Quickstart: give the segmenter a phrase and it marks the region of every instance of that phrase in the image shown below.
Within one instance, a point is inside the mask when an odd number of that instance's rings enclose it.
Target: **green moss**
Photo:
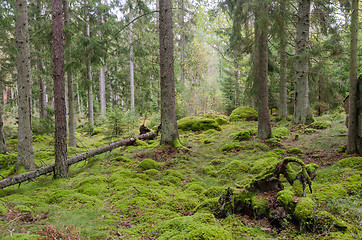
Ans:
[[[17,160],[17,156],[15,155],[0,154],[0,169],[8,169],[10,166],[15,164]]]
[[[94,136],[99,134],[103,132],[105,132],[105,131],[104,127],[96,127],[96,129],[95,127],[91,133],[91,136]]]
[[[294,194],[291,190],[287,189],[281,191],[279,191],[277,195],[277,200],[280,205],[285,207],[290,210],[294,207],[294,202],[293,197],[294,199]]]
[[[250,173],[255,174],[257,174],[263,171],[272,165],[274,166],[275,164],[279,162],[279,160],[277,158],[273,157],[266,157],[268,158],[263,158],[256,161],[255,162],[251,169],[250,168]]]
[[[240,131],[233,136],[233,140],[238,141],[246,141],[250,140],[251,136],[250,134],[250,130],[244,130]]]
[[[249,107],[240,107],[233,110],[230,116],[230,121],[237,121],[239,120],[244,121],[257,121],[258,117],[257,111]]]
[[[48,142],[52,140],[52,138],[42,135],[33,135],[33,142]]]
[[[212,113],[207,113],[207,114],[203,116],[206,118],[214,119],[219,125],[230,124],[229,120],[228,122],[228,117],[224,115],[219,115]]]
[[[139,169],[144,170],[154,169],[158,170],[161,166],[162,164],[151,159],[144,159],[138,166]]]
[[[331,122],[327,121],[322,122],[318,121],[316,121],[309,125],[311,128],[318,129],[325,129],[331,126]]]
[[[24,212],[22,213],[27,213],[31,212],[31,210],[28,206],[22,205],[16,205],[14,208],[15,211]]]
[[[136,146],[140,146],[145,147],[150,145],[146,142],[138,139],[136,139]]]
[[[307,220],[307,218],[311,216],[313,212],[316,205],[314,201],[308,197],[304,197],[306,198],[302,198],[297,204],[295,208],[294,214],[298,220],[303,221]]]
[[[116,157],[111,159],[111,161],[115,161],[120,162],[129,163],[133,161],[131,160],[130,159],[123,156],[118,156]]]
[[[8,209],[4,204],[0,202],[0,215],[4,215],[8,210]]]
[[[225,189],[224,187],[218,186],[214,186],[212,187],[211,187],[207,189],[203,192],[203,196],[204,195],[209,198],[213,198],[220,197],[223,192]]]
[[[214,166],[215,166],[223,164],[226,162],[224,159],[216,158],[218,159],[214,159],[209,163]]]
[[[234,150],[238,151],[244,148],[243,145],[242,145],[238,143],[230,143],[225,145],[219,150],[224,151],[225,151],[225,152]]]
[[[210,129],[206,131],[203,133],[206,135],[214,135],[218,134],[218,131],[214,129]]]
[[[179,129],[185,131],[192,131],[196,132],[210,129],[214,129],[219,131],[221,130],[220,126],[215,120],[208,118],[206,118],[194,116],[195,117],[188,117],[178,120],[177,123]]]
[[[185,192],[175,195],[166,205],[167,209],[177,212],[183,212],[190,211],[196,208],[199,204],[196,193]]]
[[[16,233],[12,234],[12,236],[7,236],[1,239],[6,240],[34,240],[41,239],[41,236],[40,235],[36,235],[23,233]]]
[[[87,205],[100,205],[102,204],[100,200],[98,198],[70,190],[57,190],[59,191],[55,191],[48,199],[47,202],[50,203],[75,204],[76,203]]]
[[[222,176],[220,177],[225,177],[234,178],[244,172],[245,173],[249,171],[250,169],[249,165],[246,163],[242,162],[238,160],[234,160],[228,164],[224,167],[218,171],[218,175]]]
[[[272,134],[274,137],[279,138],[283,138],[289,135],[290,134],[290,130],[289,132],[288,128],[284,127],[280,127],[280,128],[273,129]]]
[[[286,155],[286,151],[282,149],[274,149],[273,151],[280,155]]]
[[[319,167],[317,164],[313,163],[309,163],[305,165],[306,169],[306,170],[309,175],[315,172],[316,172]]]
[[[315,133],[317,130],[313,128],[307,128],[303,130],[303,133],[306,134]]]
[[[291,149],[287,150],[288,153],[296,155],[301,154],[303,154],[302,150],[301,150],[298,148],[289,148]]]
[[[339,167],[344,167],[357,168],[358,170],[362,170],[362,157],[347,157],[349,158],[345,158],[338,161],[335,165]]]
[[[197,207],[195,211],[199,212],[197,213],[205,212],[212,213],[216,213],[217,211],[220,207],[218,202],[219,198],[220,197],[213,197],[215,198],[210,198],[205,200],[198,206]]]
[[[204,140],[204,144],[208,144],[217,142],[219,140],[215,137],[212,137]]]
[[[266,215],[268,212],[268,201],[266,197],[264,196],[256,195],[251,198],[251,204],[254,211],[257,217],[258,216],[266,216]]]
[[[108,185],[106,177],[102,176],[90,176],[78,183],[75,187],[78,191],[78,192],[90,195],[97,196],[103,193],[109,192],[109,190]]]
[[[201,184],[196,182],[192,182],[187,184],[183,187],[184,192],[185,190],[189,191],[196,192],[194,193],[200,194],[205,191],[205,188],[201,185],[199,185]]]
[[[156,231],[160,233],[157,239],[163,240],[166,239],[194,239],[215,240],[219,240],[221,239],[226,240],[233,239],[231,234],[222,228],[213,215],[209,213],[197,213],[191,216],[175,218],[161,223],[156,226]]]
[[[146,174],[151,177],[156,178],[159,176],[160,176],[160,171],[159,171],[155,169],[149,169],[145,171]]]
[[[354,195],[362,191],[362,179],[361,174],[358,174],[351,176],[346,179],[344,183],[345,188],[347,189],[347,193],[350,195]]]

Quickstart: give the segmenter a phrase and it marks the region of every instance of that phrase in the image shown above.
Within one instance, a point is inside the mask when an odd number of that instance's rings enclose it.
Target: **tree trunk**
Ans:
[[[186,84],[185,75],[185,44],[186,40],[185,31],[185,19],[184,21],[185,15],[185,9],[184,0],[179,0],[178,5],[179,3],[180,19],[180,24],[181,30],[180,28],[181,33],[180,40],[180,46],[181,50],[180,57],[180,65],[181,77],[181,81],[183,84],[184,85]]]
[[[75,126],[75,118],[74,95],[74,90],[73,79],[72,68],[68,67],[66,73],[67,71],[67,76],[68,110],[68,114],[69,142],[69,146],[72,147],[76,147]],[[67,63],[71,63],[71,42],[70,23],[68,2],[67,0],[63,0],[64,21],[65,29],[65,59]]]
[[[89,50],[90,47],[88,45],[87,60],[87,68],[88,88],[88,96],[87,101],[88,99],[88,122],[90,126],[91,129],[93,129],[94,125],[94,121],[93,102],[93,97],[92,78],[91,59],[90,53]],[[85,12],[86,26],[85,24],[86,37],[90,38],[90,30],[89,19],[87,2],[85,0],[84,4]]]
[[[32,95],[31,88],[32,84],[31,77],[30,54],[29,31],[27,4],[26,0],[15,0],[15,7],[18,14],[16,18],[15,28],[16,34],[16,47],[18,52],[17,57],[18,77],[17,75],[18,89],[18,124],[19,128],[18,137],[18,161],[16,165],[16,169],[22,165],[27,169],[35,169],[36,166],[33,159],[32,130],[32,114],[31,107]]]
[[[161,103],[161,122],[162,126],[161,133],[161,139],[160,144],[171,145],[175,147],[179,144],[179,137],[177,125],[175,102],[175,93],[174,70],[173,41],[172,18],[172,0],[159,0],[159,33],[160,55],[160,81]]]
[[[9,151],[8,150],[5,142],[4,130],[3,125],[2,108],[2,101],[0,101],[0,154],[4,154]]]
[[[106,115],[106,99],[105,80],[105,63],[104,63],[102,58],[100,58],[100,61],[102,65],[100,70],[99,77],[99,81],[100,101],[101,113],[101,117],[105,117]],[[100,17],[100,25],[104,24],[103,23],[103,15],[101,12]],[[102,34],[101,30],[98,31],[100,40],[102,40]]]
[[[256,16],[257,26],[256,30],[259,34],[257,47],[258,45],[258,68],[257,72],[258,96],[258,138],[265,139],[270,138],[272,134],[271,129],[269,112],[268,101],[268,22],[268,4],[263,1],[257,10],[256,9],[257,14]]]
[[[358,0],[352,0],[352,13],[350,29],[351,33],[350,54],[350,70],[349,85],[350,83],[349,90],[350,93],[349,98],[349,111],[348,134],[348,142],[347,147],[349,153],[357,153],[359,149],[358,150],[358,145],[360,145],[361,138],[358,135],[358,124],[362,124],[358,122],[358,89],[359,87],[357,83],[357,76],[358,64],[357,53],[358,45],[357,47],[358,41]]]
[[[55,157],[54,178],[67,178],[69,175],[68,171],[68,167],[66,163],[67,157],[67,139],[66,116],[65,90],[64,71],[64,59],[63,36],[63,29],[62,6],[62,0],[52,0],[52,22],[53,44],[53,64],[54,72],[53,70],[54,90],[54,102],[55,124],[55,143],[54,147],[55,153]]]
[[[279,118],[282,119],[286,119],[287,117],[287,87],[286,82],[287,84],[286,73],[287,66],[286,45],[287,41],[286,40],[286,18],[285,14],[286,8],[286,0],[280,0],[280,17],[279,15],[280,20],[279,25],[280,23],[280,33],[279,31],[280,37],[280,74],[279,95]]]
[[[309,56],[309,38],[310,16],[310,8],[311,0],[299,0],[299,4],[297,16],[297,23],[296,50],[296,61],[295,72],[295,99],[293,123],[309,124],[313,122],[313,118],[310,107],[309,100],[308,72]]]
[[[67,167],[77,163],[88,158],[101,154],[105,152],[110,151],[121,146],[127,146],[134,145],[137,140],[148,140],[156,138],[156,134],[151,132],[146,134],[140,135],[136,137],[122,140],[115,142],[100,148],[94,149],[76,156],[68,159],[66,162]],[[33,179],[37,177],[54,171],[55,164],[53,164],[48,166],[37,169],[36,170],[19,175],[10,177],[0,181],[0,189],[26,181]]]
[[[135,97],[134,90],[135,92],[134,77],[134,63],[133,59],[134,55],[133,50],[133,23],[131,23],[133,20],[132,10],[132,6],[130,6],[129,13],[129,22],[130,20],[129,31],[130,29],[129,36],[130,54],[130,82],[131,100],[131,112],[133,116],[135,113]]]

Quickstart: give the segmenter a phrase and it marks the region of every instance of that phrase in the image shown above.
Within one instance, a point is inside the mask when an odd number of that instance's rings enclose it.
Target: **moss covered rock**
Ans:
[[[251,200],[252,207],[254,211],[256,216],[259,218],[265,217],[268,213],[269,208],[268,207],[268,201],[266,196],[256,195],[252,197]]]
[[[228,122],[228,117],[224,115],[220,115],[213,113],[207,113],[207,114],[203,116],[206,118],[214,119],[219,125],[230,124],[229,120]]]
[[[233,110],[230,116],[230,121],[239,121],[237,120],[246,121],[256,121],[258,120],[258,116],[257,112],[253,108],[247,107],[240,107]]]
[[[223,192],[225,188],[220,186],[214,186],[212,187],[211,187],[207,189],[203,192],[203,196],[204,195],[209,198],[211,198],[220,197],[220,196]]]
[[[201,117],[193,116],[194,117],[189,117],[183,118],[177,121],[177,124],[179,129],[185,131],[193,131],[195,132],[202,131],[210,129],[214,129],[220,131],[221,129],[219,124],[213,119]]]
[[[290,134],[290,130],[289,132],[288,128],[284,127],[280,127],[280,128],[273,129],[272,134],[274,137],[279,138],[283,138],[289,135]]]
[[[276,165],[279,162],[278,158],[274,157],[266,157],[268,158],[263,158],[256,161],[255,162],[251,169],[250,168],[250,173],[255,174],[257,174],[263,171],[269,167],[272,166]]]
[[[338,161],[335,165],[339,167],[344,167],[357,168],[358,170],[362,170],[362,157],[347,157],[349,158],[345,158]]]
[[[308,126],[314,129],[325,129],[331,126],[331,122],[327,121],[322,122],[318,121],[314,122]]]
[[[286,190],[279,191],[277,195],[277,200],[279,204],[289,210],[291,210],[294,206],[294,202],[293,197],[294,199],[294,195],[293,191],[292,191],[288,189],[284,189]]]
[[[218,171],[218,175],[222,176],[223,177],[233,177],[233,178],[237,177],[240,173],[244,172],[244,173],[249,171],[250,170],[250,166],[246,163],[242,162],[238,160],[234,160],[232,161],[224,167]]]
[[[243,130],[241,131],[240,131],[233,136],[233,140],[236,141],[247,141],[251,139],[251,134],[250,130]]]
[[[298,155],[299,154],[303,154],[302,150],[301,150],[298,148],[289,148],[291,149],[287,150],[288,153]]]
[[[315,202],[310,198],[308,197],[304,197],[306,198],[302,198],[297,204],[295,208],[294,214],[298,220],[303,221],[304,221],[309,217],[311,216],[314,211],[314,209],[316,206]]]
[[[145,170],[154,169],[158,170],[161,166],[162,164],[152,159],[144,159],[140,164],[139,162],[138,168],[145,171]]]

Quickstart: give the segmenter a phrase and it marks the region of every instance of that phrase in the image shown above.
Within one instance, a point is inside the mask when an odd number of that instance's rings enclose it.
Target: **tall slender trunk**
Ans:
[[[93,95],[92,78],[91,59],[90,53],[88,51],[87,60],[87,67],[88,87],[88,119],[90,127],[91,128],[93,128],[94,124],[93,102]],[[89,17],[87,8],[87,4],[85,2],[85,6],[86,30],[86,35],[89,39],[90,37],[90,32]]]
[[[36,167],[33,157],[32,130],[32,112],[31,108],[32,94],[31,90],[32,82],[30,59],[30,49],[28,23],[28,17],[27,4],[26,0],[15,0],[15,7],[18,14],[16,18],[15,28],[16,34],[16,47],[18,51],[17,57],[18,77],[17,75],[18,89],[18,124],[19,128],[18,137],[18,161],[16,165],[16,169],[22,165],[27,169],[35,169]]]
[[[176,148],[179,143],[179,137],[177,125],[175,102],[175,93],[174,70],[173,40],[172,19],[172,0],[159,0],[159,33],[160,55],[160,82],[161,104],[161,122],[162,126],[161,131],[161,137],[160,144],[172,145]]]
[[[280,17],[279,15],[280,20],[279,25],[280,23],[280,47],[279,51],[280,57],[280,73],[279,94],[279,118],[282,119],[286,119],[287,117],[287,84],[286,73],[287,65],[286,44],[287,44],[286,37],[286,0],[280,0]]]
[[[101,67],[99,74],[99,81],[100,101],[101,113],[101,117],[105,117],[106,115],[106,99],[105,80],[105,63],[104,63],[102,58],[100,58],[102,66]],[[103,23],[103,16],[101,13],[100,20],[100,25],[104,24]],[[98,32],[100,40],[102,40],[102,33],[100,29]]]
[[[4,131],[3,124],[2,107],[4,102],[3,99],[3,84],[1,84],[0,92],[1,96],[0,107],[0,154],[4,154],[9,151],[8,150],[5,141]]]
[[[68,105],[68,118],[69,140],[69,146],[72,147],[76,147],[75,126],[75,118],[74,95],[74,90],[73,79],[72,68],[68,67],[66,73],[67,71],[67,83]],[[67,63],[71,63],[71,41],[70,24],[69,11],[68,2],[67,0],[63,0],[64,23],[65,29],[65,59]]]
[[[185,31],[185,19],[184,21],[185,15],[185,9],[184,0],[179,0],[178,5],[179,3],[180,19],[181,32],[180,41],[180,46],[181,50],[180,57],[180,64],[181,78],[181,82],[185,85],[186,82],[185,77],[185,44],[186,40]]]
[[[271,129],[269,112],[268,101],[268,5],[264,0],[256,11],[257,12],[256,19],[257,23],[257,27],[255,31],[259,31],[258,44],[258,69],[257,73],[258,97],[258,138],[265,139],[270,138],[272,134]]]
[[[296,123],[309,124],[314,121],[310,107],[309,100],[308,72],[309,56],[309,38],[310,16],[310,10],[311,0],[299,0],[299,4],[297,16],[297,33],[295,47],[296,45],[296,58],[295,75],[295,94],[294,113],[293,122]]]
[[[133,57],[134,59],[133,46],[133,25],[134,24],[130,23],[129,28],[129,36],[130,54],[130,82],[131,100],[131,112],[133,116],[135,113],[135,97],[134,90],[135,92],[134,77],[134,64]],[[129,14],[129,21],[131,22],[133,21],[132,8],[130,5]]]
[[[347,145],[349,153],[362,153],[362,142],[361,136],[358,135],[358,127],[362,124],[359,120],[358,111],[358,93],[360,86],[358,86],[357,74],[358,66],[357,52],[358,36],[358,0],[352,0],[352,13],[350,29],[351,34],[350,53],[350,71],[349,82],[350,86],[349,105],[348,140],[348,144]],[[362,77],[360,77],[360,81],[362,81]],[[358,84],[362,85],[362,83]]]
[[[54,72],[53,70],[54,90],[54,102],[55,124],[55,142],[54,146],[55,154],[55,159],[54,178],[65,178],[69,176],[68,169],[68,165],[66,164],[67,156],[67,134],[66,113],[65,92],[64,69],[64,58],[63,35],[62,1],[63,0],[52,0],[52,18],[53,48],[53,64]]]

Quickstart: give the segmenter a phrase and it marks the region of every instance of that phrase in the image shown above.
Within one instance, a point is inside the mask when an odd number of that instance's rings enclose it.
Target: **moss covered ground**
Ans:
[[[361,216],[362,195],[361,172],[362,156],[348,156],[341,150],[345,146],[346,140],[343,115],[325,115],[316,120],[320,122],[329,121],[330,127],[304,132],[310,126],[292,126],[290,122],[273,120],[273,133],[278,142],[260,142],[255,134],[257,121],[246,121],[226,122],[220,126],[220,131],[212,129],[203,131],[180,131],[180,140],[189,151],[182,149],[178,151],[158,144],[158,140],[139,143],[135,146],[119,148],[71,166],[69,179],[53,180],[50,174],[21,184],[0,190],[0,239],[216,239],[357,239],[362,237]],[[289,156],[298,157],[306,163],[314,163],[318,165],[317,174],[313,181],[313,193],[307,192],[307,198],[302,198],[302,186],[297,182],[292,188],[287,181],[283,181],[284,189],[276,196],[280,205],[291,206],[297,205],[295,213],[299,219],[303,220],[308,228],[314,227],[315,231],[311,232],[301,231],[294,222],[287,222],[281,226],[273,226],[267,218],[259,219],[244,215],[230,215],[225,218],[216,218],[213,214],[218,205],[218,199],[228,187],[235,188],[244,184],[268,167]],[[36,136],[34,143],[35,160],[38,166],[48,165],[54,162],[53,140],[51,136]],[[100,133],[91,136],[78,132],[79,148],[69,148],[69,157],[116,140],[107,138]],[[16,159],[16,141],[7,142],[12,152],[8,155],[0,155],[0,174],[6,177],[11,171]],[[253,195],[250,199],[250,203],[257,214],[262,214],[268,206],[268,196]],[[248,138],[241,140],[237,137],[248,131]],[[298,165],[292,165],[293,170],[298,171]],[[307,222],[313,218],[313,225]]]

